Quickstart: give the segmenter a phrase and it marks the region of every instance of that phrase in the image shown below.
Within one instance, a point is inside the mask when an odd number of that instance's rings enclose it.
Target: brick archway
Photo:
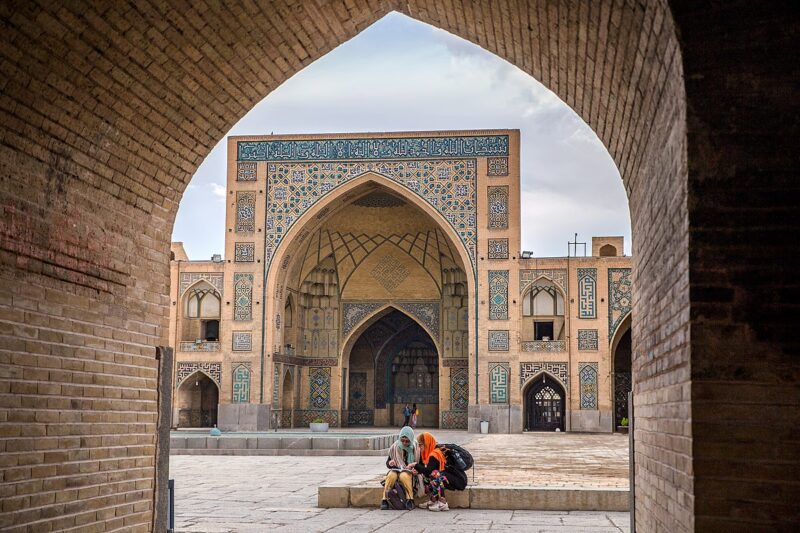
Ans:
[[[633,365],[637,410],[636,518],[641,530],[714,529],[740,523],[785,524],[792,519],[790,500],[760,498],[765,493],[791,498],[790,481],[770,472],[772,463],[798,464],[775,443],[794,437],[800,411],[775,398],[797,398],[795,317],[789,304],[774,296],[793,284],[798,259],[780,236],[799,225],[792,212],[798,196],[796,150],[798,102],[785,96],[798,74],[789,50],[796,48],[798,26],[790,5],[602,2],[498,2],[491,4],[382,0],[369,5],[334,0],[198,10],[180,2],[39,8],[32,4],[11,3],[2,7],[0,171],[0,380],[0,423],[8,427],[2,440],[8,507],[2,522],[65,528],[88,522],[105,522],[104,527],[151,528],[155,450],[157,366],[153,346],[166,343],[169,238],[180,197],[199,163],[240,117],[290,75],[394,9],[473,41],[543,81],[594,128],[620,168],[630,200],[635,262]],[[75,491],[70,505],[34,504],[26,491],[37,463],[55,464],[56,472],[42,472],[40,492]],[[130,461],[90,459],[92,450],[128,445]],[[58,465],[89,460],[85,473],[59,475]],[[746,397],[763,407],[755,414],[732,409]],[[80,488],[104,485],[102,498]],[[760,468],[742,468],[736,457],[745,457]],[[763,418],[772,406],[780,409],[780,418]],[[741,422],[752,422],[751,431],[740,435]],[[114,399],[112,390],[130,392]]]

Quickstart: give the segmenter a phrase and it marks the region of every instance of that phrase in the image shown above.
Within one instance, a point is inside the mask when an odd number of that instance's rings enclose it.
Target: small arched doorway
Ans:
[[[631,324],[631,318],[629,314],[617,330],[611,345],[611,351],[613,363],[613,375],[612,373],[614,412],[614,430],[620,427],[623,418],[627,418],[629,413],[628,395],[632,390],[632,375],[631,371],[632,351]]]
[[[285,372],[282,388],[281,410],[282,408],[280,427],[292,427],[293,420],[294,400],[294,388],[292,372],[288,369]]]
[[[528,385],[525,396],[525,431],[565,431],[566,394],[564,389],[555,378],[543,373]]]
[[[219,399],[219,389],[216,383],[203,372],[198,371],[184,380],[178,388],[178,426],[183,428],[212,427],[217,424],[217,414]]]

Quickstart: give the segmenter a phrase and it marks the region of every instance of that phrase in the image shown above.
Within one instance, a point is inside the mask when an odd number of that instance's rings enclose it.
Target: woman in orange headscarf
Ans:
[[[458,469],[447,463],[444,453],[437,445],[435,438],[429,432],[424,432],[417,437],[420,456],[420,461],[414,464],[407,465],[416,472],[423,475],[426,483],[425,491],[429,496],[430,500],[419,507],[426,507],[431,511],[445,511],[450,510],[445,495],[445,489],[463,490],[467,483],[466,475]]]

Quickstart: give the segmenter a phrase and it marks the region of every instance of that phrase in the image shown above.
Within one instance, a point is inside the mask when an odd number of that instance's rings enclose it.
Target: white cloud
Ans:
[[[210,183],[209,186],[213,195],[220,201],[224,202],[226,197],[226,188],[216,183]]]

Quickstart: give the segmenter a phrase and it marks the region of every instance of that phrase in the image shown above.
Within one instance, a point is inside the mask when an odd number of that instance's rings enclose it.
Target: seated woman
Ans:
[[[408,465],[417,461],[419,457],[417,442],[412,427],[406,426],[401,429],[399,439],[390,446],[386,467],[392,469],[387,474],[384,481],[384,491],[380,509],[385,510],[390,509],[386,494],[395,484],[398,477],[405,490],[407,500],[406,505],[409,510],[414,508],[414,485],[417,485],[419,494],[423,494],[423,485],[422,476],[413,474]]]
[[[447,464],[444,454],[437,446],[435,438],[429,432],[423,432],[417,439],[420,461],[415,464],[409,465],[415,473],[423,474],[425,481],[425,490],[429,496],[429,501],[419,507],[426,507],[431,511],[448,511],[449,507],[445,495],[445,490],[465,490],[468,481],[465,473],[451,465]]]

